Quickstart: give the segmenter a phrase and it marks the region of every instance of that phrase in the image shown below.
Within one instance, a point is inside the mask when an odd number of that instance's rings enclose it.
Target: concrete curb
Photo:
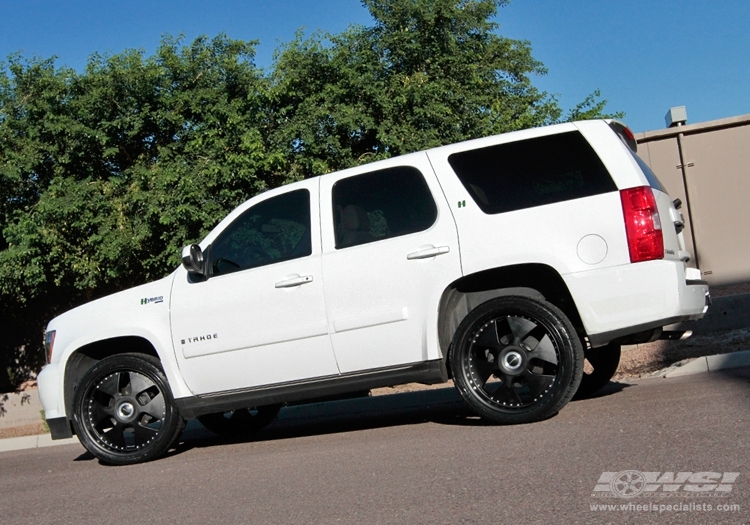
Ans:
[[[749,366],[750,366],[750,350],[746,350],[725,354],[721,354],[709,356],[699,357],[666,373],[663,377],[668,378],[683,376]]]
[[[76,437],[60,440],[52,440],[50,433],[40,435],[25,436],[0,439],[0,452],[55,446],[79,443],[79,441]]]
[[[50,433],[49,434],[35,435],[0,439],[0,453],[5,452],[46,447],[74,444],[80,444],[79,438],[75,437],[59,440],[52,440]],[[214,437],[216,436],[206,429],[196,420],[189,420],[182,437],[186,436],[190,439],[195,439],[203,437]]]

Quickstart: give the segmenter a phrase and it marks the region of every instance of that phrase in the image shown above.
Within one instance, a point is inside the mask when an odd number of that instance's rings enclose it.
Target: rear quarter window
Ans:
[[[496,214],[617,191],[617,187],[598,156],[579,131],[574,131],[451,154],[447,160],[480,209],[487,214]]]

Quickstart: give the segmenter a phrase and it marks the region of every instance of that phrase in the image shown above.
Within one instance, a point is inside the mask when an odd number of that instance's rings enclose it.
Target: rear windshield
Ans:
[[[616,186],[600,159],[579,131],[574,131],[451,154],[447,160],[480,209],[487,214],[496,214],[616,191]]]

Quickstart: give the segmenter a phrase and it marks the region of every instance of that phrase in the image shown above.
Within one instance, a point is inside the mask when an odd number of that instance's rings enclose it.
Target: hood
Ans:
[[[64,313],[49,322],[47,329],[56,331],[53,357],[53,361],[87,343],[120,336],[142,336],[152,340],[152,334],[169,331],[169,309],[171,289],[174,273],[162,279],[113,294],[87,303]]]

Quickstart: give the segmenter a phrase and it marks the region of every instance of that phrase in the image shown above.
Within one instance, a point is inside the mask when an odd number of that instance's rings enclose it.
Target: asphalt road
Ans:
[[[208,524],[336,524],[697,523],[750,523],[750,369],[670,379],[651,379],[610,385],[605,396],[569,404],[558,416],[540,423],[510,427],[492,426],[468,415],[453,390],[444,389],[282,409],[280,420],[251,441],[235,442],[219,439],[193,426],[177,449],[158,462],[126,467],[104,467],[78,445],[0,453],[0,524]],[[704,492],[689,492],[678,482],[670,496],[660,484],[655,492],[623,498],[597,481],[608,471],[621,481],[640,482],[651,472],[717,472],[740,472],[722,493],[714,492],[715,485],[698,485]],[[592,505],[614,504],[618,510],[592,510]],[[718,506],[734,506],[740,510],[717,511]]]

